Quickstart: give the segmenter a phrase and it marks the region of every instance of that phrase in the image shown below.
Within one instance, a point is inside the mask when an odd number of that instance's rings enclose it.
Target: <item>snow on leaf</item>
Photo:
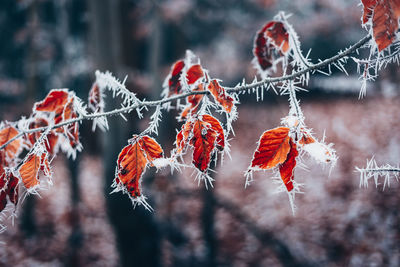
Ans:
[[[383,50],[390,45],[395,41],[396,33],[399,28],[398,20],[400,16],[400,0],[361,0],[364,7],[362,22],[365,24],[371,21],[372,28],[374,39],[379,51]]]
[[[288,154],[290,150],[289,137],[289,128],[285,127],[279,127],[268,131],[264,132],[259,141],[258,146],[255,152],[251,163],[250,170],[265,169],[263,170],[271,169],[278,165],[286,161]]]
[[[261,72],[263,72],[270,68],[274,65],[276,60],[281,57],[289,51],[289,35],[283,23],[279,21],[270,21],[257,33],[254,44],[253,53],[255,57],[255,61]]]
[[[17,139],[13,141],[0,151],[0,153],[4,153],[4,160],[8,162],[16,158],[21,151],[22,145],[21,139]],[[18,135],[18,131],[15,127],[11,126],[6,126],[6,127],[0,130],[0,146],[4,144],[10,140],[11,139]]]
[[[220,85],[216,79],[210,81],[207,88],[211,93],[216,101],[226,110],[226,112],[230,113],[234,104],[234,99],[230,95],[226,93],[224,88],[220,86]]]
[[[160,145],[152,138],[148,136],[138,137],[140,136],[135,136],[130,140],[130,144],[124,147],[118,156],[115,180],[113,186],[117,188],[112,192],[122,191],[128,194],[134,204],[139,203],[143,204],[147,209],[151,210],[151,207],[146,203],[143,194],[142,196],[141,179],[147,166],[154,166],[152,161],[163,157],[163,151]]]
[[[313,158],[318,162],[323,163],[329,163],[333,162],[333,163],[337,160],[335,152],[330,145],[327,145],[323,143],[319,142],[310,142],[312,143],[305,144],[302,149],[305,151]]]
[[[287,156],[287,158],[279,167],[281,178],[286,187],[288,192],[292,191],[294,187],[293,185],[294,175],[294,169],[296,165],[296,158],[299,154],[297,150],[296,144],[294,143],[292,139],[290,139],[289,142],[290,146],[290,150]]]

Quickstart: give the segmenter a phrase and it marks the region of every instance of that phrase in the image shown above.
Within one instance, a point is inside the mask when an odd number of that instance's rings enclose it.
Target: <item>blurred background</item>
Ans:
[[[224,163],[216,166],[214,190],[206,190],[195,182],[191,170],[170,174],[169,170],[157,172],[148,170],[143,181],[144,192],[155,211],[150,213],[141,206],[133,209],[128,197],[119,193],[110,195],[117,156],[129,137],[144,130],[148,122],[148,116],[141,120],[131,113],[127,122],[120,117],[110,117],[110,131],[92,133],[90,121],[81,125],[81,139],[84,149],[74,162],[60,153],[53,162],[54,185],[39,195],[26,198],[16,218],[4,220],[8,230],[0,235],[0,266],[400,266],[400,188],[396,181],[388,189],[370,184],[369,188],[359,188],[359,177],[354,166],[362,166],[374,155],[378,163],[399,164],[400,157],[399,67],[392,64],[382,71],[376,82],[368,84],[367,98],[358,100],[360,85],[354,63],[346,65],[350,76],[335,71],[331,77],[316,75],[312,77],[307,92],[299,95],[307,124],[320,139],[326,131],[326,142],[335,144],[339,160],[332,172],[310,159],[305,159],[308,170],[296,169],[296,180],[304,184],[304,194],[296,196],[297,214],[292,216],[287,195],[274,193],[277,185],[270,180],[271,172],[257,173],[253,184],[245,190],[243,173],[249,165],[259,137],[265,130],[276,127],[289,110],[287,97],[268,93],[263,102],[257,103],[255,95],[241,96],[238,120],[234,123],[235,135],[230,137],[232,159],[225,158]],[[186,49],[190,49],[201,58],[202,66],[209,70],[211,77],[223,79],[223,85],[232,86],[243,80],[251,81],[256,73],[251,64],[253,40],[256,32],[280,10],[293,14],[290,21],[299,35],[303,51],[311,50],[312,61],[329,57],[360,39],[366,32],[361,26],[362,7],[359,0],[247,0],[152,0],[1,0],[0,8],[0,120],[16,121],[22,116],[29,116],[34,102],[43,99],[51,88],[71,88],[81,99],[86,99],[97,69],[111,71],[122,80],[128,74],[127,87],[141,98],[158,99],[162,89],[161,85],[173,62],[183,57]],[[180,125],[175,119],[177,112],[164,113],[158,140],[168,156]],[[107,110],[117,106],[119,101],[107,98]]]

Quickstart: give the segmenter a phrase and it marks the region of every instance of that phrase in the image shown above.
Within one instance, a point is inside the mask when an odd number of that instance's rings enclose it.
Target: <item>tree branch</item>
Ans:
[[[20,133],[0,146],[0,150],[3,149],[12,142],[26,134],[48,130],[49,127],[52,130],[73,123],[94,119],[100,117],[106,117],[124,113],[128,113],[135,109],[145,107],[152,107],[171,102],[175,100],[182,99],[192,95],[207,95],[211,93],[208,91],[194,91],[154,101],[141,101],[135,104],[106,112],[84,115],[74,119],[72,119],[50,126],[26,130],[20,130]],[[303,70],[291,74],[278,77],[267,78],[261,81],[249,84],[240,85],[235,87],[225,87],[227,93],[239,93],[243,91],[254,89],[270,83],[275,83],[294,79],[312,71],[323,68],[340,59],[345,57],[354,52],[368,42],[372,38],[371,35],[367,35],[357,42],[348,48],[332,57],[318,63],[314,64]]]

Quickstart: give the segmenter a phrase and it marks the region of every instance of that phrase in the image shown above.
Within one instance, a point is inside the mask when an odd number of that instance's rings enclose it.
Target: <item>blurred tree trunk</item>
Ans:
[[[27,92],[25,101],[29,102],[33,102],[36,97],[38,93],[38,88],[40,87],[38,74],[37,67],[37,60],[38,54],[35,43],[35,38],[39,25],[38,9],[38,5],[37,1],[33,1],[29,9],[29,20],[31,29],[30,30],[31,34],[29,37],[29,45],[28,58],[26,68],[27,71],[26,76]],[[19,226],[22,232],[29,236],[35,235],[37,230],[36,220],[34,211],[36,204],[36,200],[34,195],[28,195],[23,206],[22,211],[21,221]]]
[[[204,266],[212,267],[213,266],[217,266],[216,257],[217,259],[217,235],[215,231],[215,212],[216,210],[215,199],[213,188],[205,188],[204,186],[202,196],[203,194],[203,204],[202,215],[201,215],[203,231],[203,236],[206,246],[206,250]]]
[[[127,140],[131,134],[137,130],[137,124],[134,120],[130,120],[129,124],[118,117],[110,117],[109,122],[110,130],[104,135],[103,144],[103,154],[105,174],[105,194],[106,198],[108,215],[116,236],[120,258],[120,264],[123,266],[160,266],[160,235],[155,221],[152,214],[141,207],[133,208],[128,196],[120,194],[110,194],[110,186],[114,178],[116,160],[121,149],[127,144]],[[91,33],[94,57],[95,67],[102,71],[110,70],[118,77],[121,63],[121,29],[119,24],[121,16],[121,8],[122,1],[118,0],[105,0],[100,2],[96,0],[88,0],[88,5],[91,16]],[[111,94],[107,94],[107,109],[112,109],[119,106],[118,101],[112,100]],[[128,124],[130,128],[128,133],[126,127]]]

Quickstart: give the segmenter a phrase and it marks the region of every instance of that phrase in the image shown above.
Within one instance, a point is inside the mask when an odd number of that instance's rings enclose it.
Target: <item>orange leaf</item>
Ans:
[[[210,91],[216,101],[229,113],[231,112],[233,106],[233,102],[234,100],[230,95],[226,94],[225,89],[219,85],[218,81],[216,80],[211,80],[209,84],[207,89]]]
[[[17,157],[17,155],[21,150],[21,141],[20,139],[16,139],[6,146],[1,152],[4,153],[5,157],[3,160],[11,160]],[[15,127],[11,126],[8,126],[0,130],[0,146],[4,144],[17,135],[18,135],[18,131]]]
[[[294,170],[294,169],[296,165],[296,157],[298,156],[298,152],[295,144],[291,138],[289,141],[290,146],[290,150],[287,156],[287,158],[279,167],[280,174],[283,181],[286,187],[288,192],[292,191],[293,190]]]
[[[161,147],[153,138],[146,136],[141,137],[135,136],[132,139],[132,143],[124,147],[120,153],[117,162],[117,173],[116,182],[117,184],[121,182],[125,187],[131,197],[135,198],[141,196],[141,189],[140,180],[142,177],[148,164],[152,165],[152,160],[163,157],[163,151]]]
[[[25,162],[24,162],[19,170],[20,176],[24,185],[27,189],[31,188],[39,184],[38,173],[40,169],[41,157],[34,154],[30,154]]]
[[[273,63],[277,58],[276,54],[280,54],[278,55],[281,56],[289,50],[289,35],[283,23],[278,21],[270,21],[258,32],[256,37],[254,46],[253,53],[257,60],[261,70],[265,70],[273,66]]]
[[[50,165],[49,164],[47,154],[43,153],[42,155],[29,154],[24,162],[19,169],[19,174],[24,185],[28,189],[32,188],[39,184],[39,173],[40,169],[46,176],[50,177],[51,175]]]
[[[396,33],[399,28],[398,20],[400,16],[400,0],[361,0],[364,7],[363,18],[363,24],[367,23],[372,17],[372,24],[373,34],[375,41],[378,46],[379,51],[381,51],[387,47],[395,41]]]
[[[289,140],[289,128],[285,127],[280,127],[264,132],[260,139],[257,150],[255,151],[251,165],[252,168],[256,167],[264,170],[272,168],[286,161],[290,149]]]

